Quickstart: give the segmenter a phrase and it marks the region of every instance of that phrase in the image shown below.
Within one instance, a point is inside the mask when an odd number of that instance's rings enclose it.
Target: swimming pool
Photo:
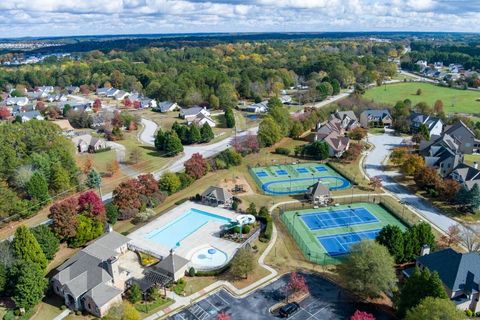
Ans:
[[[210,221],[216,221],[225,224],[229,223],[230,219],[197,209],[192,208],[189,209],[179,217],[163,227],[150,232],[145,235],[145,239],[158,243],[170,249],[181,246],[181,241],[199,229]]]

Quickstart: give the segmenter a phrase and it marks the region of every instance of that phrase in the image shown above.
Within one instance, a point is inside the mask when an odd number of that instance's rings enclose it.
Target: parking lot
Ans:
[[[234,298],[227,291],[222,290],[196,303],[190,307],[170,317],[171,320],[216,320],[219,313],[223,311],[230,315],[233,320],[249,320],[272,319],[278,318],[280,316],[269,313],[269,308],[278,302],[285,301],[285,286],[288,281],[288,276],[284,276],[275,282],[252,293],[246,297],[241,299]],[[377,310],[372,306],[359,303],[354,300],[340,288],[334,284],[320,277],[309,274],[303,274],[305,277],[309,286],[311,295],[300,303],[300,310],[288,318],[301,320],[308,319],[312,320],[339,319],[349,319],[356,309],[373,313],[377,319],[391,319],[388,315],[381,311]]]

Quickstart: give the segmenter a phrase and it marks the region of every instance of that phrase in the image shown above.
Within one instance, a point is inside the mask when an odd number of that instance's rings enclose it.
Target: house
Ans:
[[[39,111],[35,110],[34,111],[30,111],[19,113],[15,116],[20,116],[22,120],[22,123],[27,122],[31,120],[44,120],[44,118]]]
[[[130,239],[116,232],[110,232],[100,238],[85,248],[80,251],[57,268],[57,272],[51,279],[51,283],[54,293],[64,298],[65,305],[72,310],[84,310],[98,317],[103,317],[107,313],[111,306],[122,302],[122,294],[125,289],[125,284],[130,276],[129,272],[120,267],[119,258],[128,251],[127,244]]]
[[[362,112],[360,116],[360,123],[363,128],[374,127],[382,127],[391,126],[393,122],[392,118],[389,111],[385,109],[381,110],[367,110]]]
[[[467,126],[461,121],[459,121],[454,124],[445,128],[444,134],[448,134],[455,140],[459,147],[459,151],[465,154],[471,154],[480,150],[480,140],[476,139],[475,133]]]
[[[232,204],[233,200],[233,196],[227,189],[219,187],[213,186],[211,186],[201,194],[202,202],[203,203],[211,204],[216,205],[221,205],[226,207],[230,207]]]
[[[415,63],[420,67],[420,71],[423,71],[426,67],[427,69],[428,63],[428,62],[423,60],[420,60]]]
[[[441,135],[443,128],[443,123],[441,119],[427,115],[422,114],[413,112],[410,117],[410,129],[413,134],[417,133],[421,125],[425,125],[429,132],[429,136],[436,135]]]
[[[113,97],[115,100],[119,100],[121,101],[127,98],[130,94],[127,92],[122,90],[118,90],[114,95],[113,93]]]
[[[450,176],[454,180],[458,182],[468,190],[472,188],[476,184],[480,185],[480,170],[478,170],[478,164],[476,163],[472,166],[466,165],[468,164],[461,163],[453,170]]]
[[[336,112],[330,115],[330,119],[337,119],[341,121],[341,125],[344,130],[349,131],[360,126],[360,124],[354,112],[352,111],[336,111]]]
[[[82,135],[76,136],[72,138],[72,141],[77,149],[79,153],[90,152],[95,152],[107,148],[107,143],[104,139],[93,137],[89,134],[86,134]]]
[[[152,109],[157,107],[157,103],[156,100],[148,98],[143,97],[139,99],[140,104],[140,108],[144,109],[147,108],[152,108]]]
[[[187,108],[181,108],[180,110],[179,117],[186,120],[187,122],[191,122],[192,121],[196,118],[198,114],[202,113],[207,116],[210,116],[210,112],[207,111],[206,108],[198,106],[193,106],[195,107]]]
[[[205,124],[207,124],[212,128],[216,126],[216,124],[214,120],[209,116],[208,116],[203,113],[199,113],[193,120],[188,123],[189,125],[194,124],[195,124],[200,127],[201,127]]]
[[[68,94],[75,94],[79,93],[80,89],[78,86],[68,86],[64,88],[66,89],[64,90],[66,90]]]
[[[115,96],[120,90],[119,90],[115,88],[107,88],[103,87],[105,88],[97,88],[96,93],[100,96],[105,96],[111,98]]]
[[[480,289],[480,256],[477,252],[463,253],[459,253],[450,248],[417,257],[416,264],[419,269],[426,268],[432,272],[437,272],[446,290],[449,297],[456,305],[458,309],[462,310],[470,309],[475,313],[480,311],[479,295]],[[404,271],[404,274],[408,276],[413,273],[413,268]]]
[[[288,95],[284,94],[286,95],[281,95],[279,98],[283,105],[284,104],[290,104],[292,101],[292,97]]]
[[[165,112],[170,112],[174,111],[179,108],[179,105],[175,102],[168,101],[164,101],[160,103],[155,107],[153,107],[154,112],[155,111],[164,113]]]
[[[457,152],[455,148],[451,148],[440,145],[436,145],[429,148],[429,154],[424,157],[425,163],[427,166],[435,168],[440,176],[443,178],[445,178],[450,175],[455,168],[463,162],[464,158],[461,153]]]
[[[75,104],[71,105],[71,109],[75,111],[93,112],[91,111],[93,111],[92,107],[92,103],[78,103],[80,104]]]
[[[247,112],[260,113],[264,113],[268,111],[268,101],[263,101],[259,103],[252,104],[246,107],[245,110]]]
[[[451,136],[447,134],[443,134],[439,136],[434,135],[428,140],[423,140],[420,142],[419,151],[420,155],[425,156],[430,156],[438,151],[430,149],[436,149],[442,147],[447,148],[460,154],[458,141],[457,141]]]
[[[49,102],[57,102],[61,101],[62,102],[66,102],[68,100],[66,95],[62,94],[51,94],[47,96],[46,99]]]
[[[306,196],[314,205],[325,205],[331,202],[331,194],[329,188],[327,187],[319,181],[318,181],[307,189]]]
[[[28,104],[29,103],[29,99],[26,97],[9,97],[8,99],[7,97],[6,104],[8,106],[24,106]]]
[[[336,118],[333,118],[323,123],[317,124],[317,131],[314,137],[314,141],[322,141],[327,143],[329,147],[329,156],[334,157],[341,157],[345,151],[347,151],[349,147],[350,139],[345,136],[345,130],[342,126],[342,121]]]

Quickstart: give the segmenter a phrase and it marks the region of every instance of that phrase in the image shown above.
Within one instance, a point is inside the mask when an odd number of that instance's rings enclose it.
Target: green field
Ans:
[[[408,83],[399,83],[387,85],[385,91],[385,86],[371,88],[364,94],[364,98],[370,100],[380,103],[385,103],[393,105],[398,101],[407,99],[411,100],[413,104],[420,102],[425,102],[433,107],[435,101],[439,99],[443,101],[445,113],[463,113],[476,114],[480,115],[480,101],[475,101],[480,98],[480,92],[469,90],[461,90],[436,86],[432,84],[407,82]],[[418,89],[422,90],[421,96],[416,95]]]
[[[270,195],[289,195],[305,193],[309,187],[319,181],[333,191],[346,189],[350,187],[350,182],[329,166],[324,164],[309,162],[311,163],[281,164],[264,167],[253,167],[250,171],[254,179],[264,193]]]
[[[348,205],[341,205],[317,209],[298,210],[285,212],[281,215],[281,219],[303,253],[305,258],[315,263],[323,265],[340,263],[343,256],[338,256],[332,257],[328,255],[327,251],[315,237],[350,233],[355,232],[362,232],[380,229],[387,225],[398,225],[403,231],[406,227],[389,212],[381,206],[376,204],[359,202]],[[302,219],[302,216],[314,213],[327,213],[333,211],[344,210],[353,208],[363,208],[368,210],[378,221],[374,222],[348,225],[349,226],[334,227],[316,230],[311,230]]]

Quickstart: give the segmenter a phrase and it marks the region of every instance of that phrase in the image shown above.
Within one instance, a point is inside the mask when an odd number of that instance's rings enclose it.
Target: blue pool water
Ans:
[[[226,224],[230,222],[230,219],[193,208],[187,211],[179,217],[165,226],[152,231],[145,236],[146,239],[160,244],[168,248],[173,248],[181,244],[181,241],[190,235],[210,221],[217,221]]]

